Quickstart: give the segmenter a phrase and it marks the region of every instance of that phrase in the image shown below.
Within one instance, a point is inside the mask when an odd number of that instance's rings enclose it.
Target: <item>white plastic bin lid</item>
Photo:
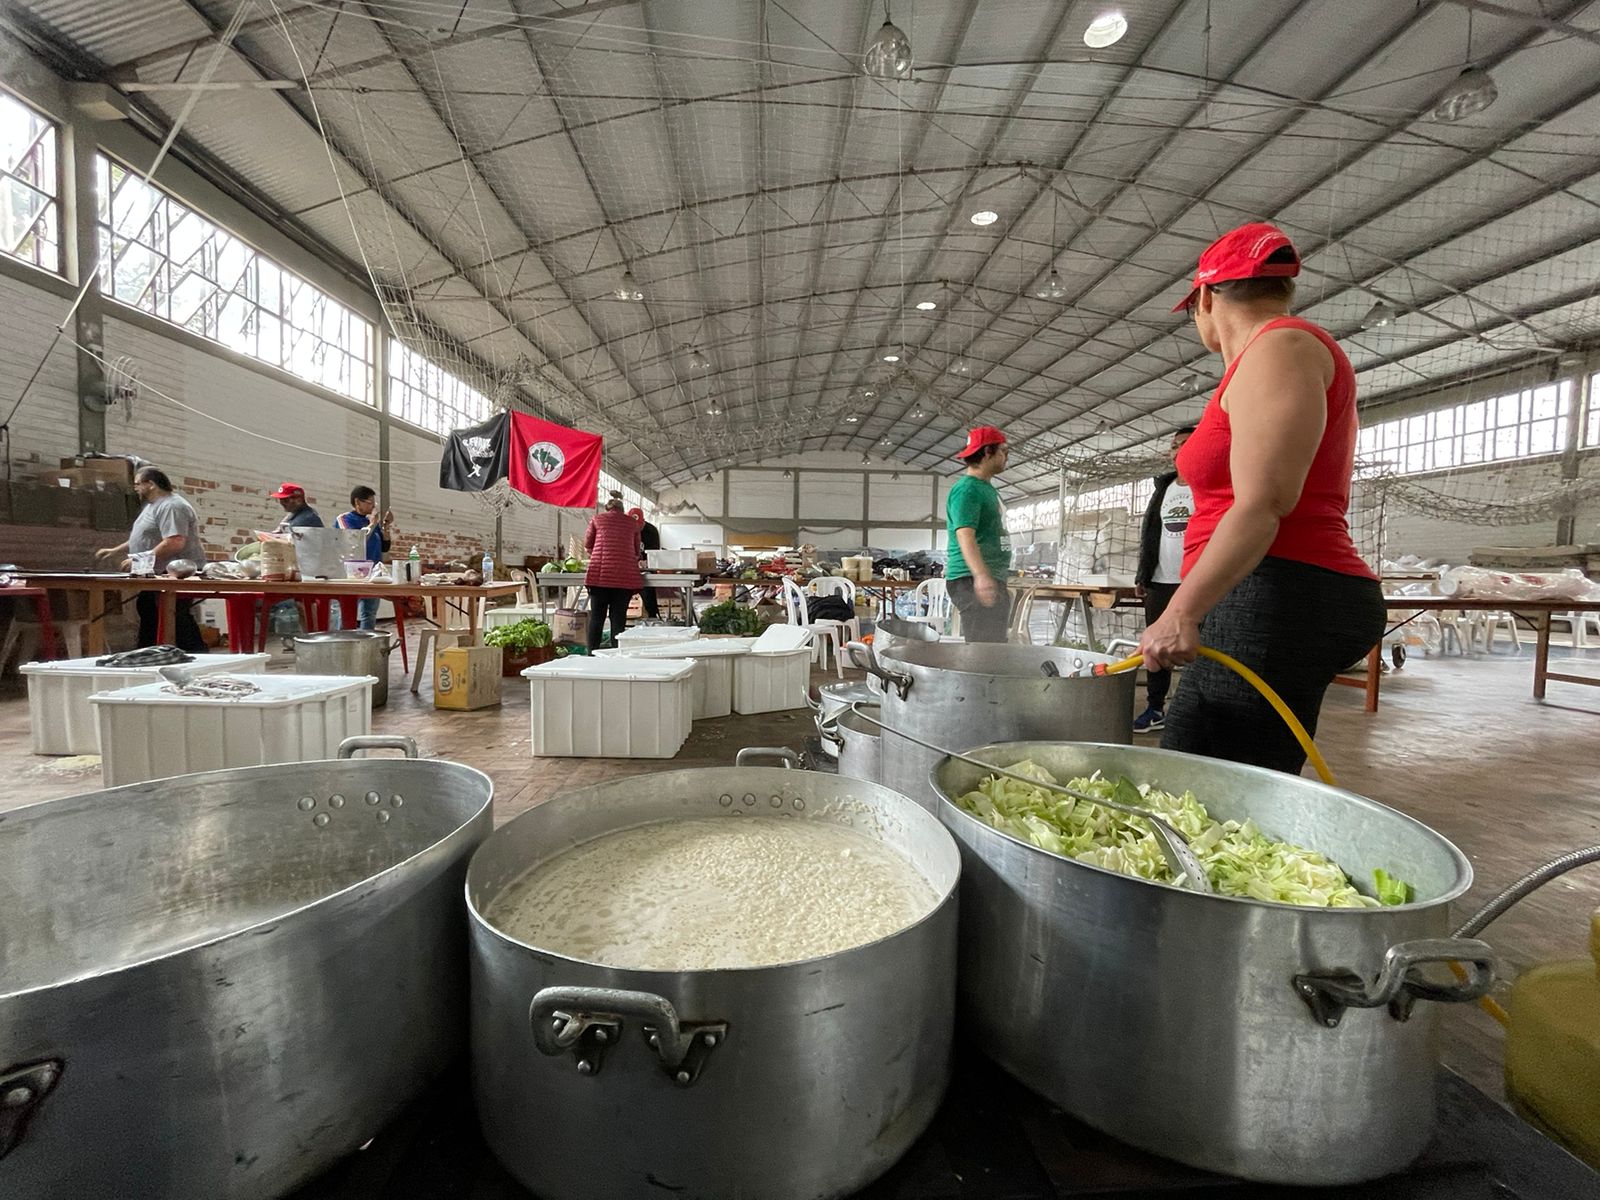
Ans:
[[[640,626],[625,629],[616,639],[619,643],[665,643],[693,641],[699,638],[699,631],[698,627],[678,626]]]
[[[90,695],[90,702],[98,704],[148,704],[209,705],[224,704],[263,707],[282,706],[368,688],[378,681],[372,676],[317,676],[292,674],[288,675],[250,675],[237,677],[240,681],[254,684],[259,690],[244,696],[223,698],[174,694],[166,691],[168,683],[160,682]]]
[[[752,652],[760,654],[786,653],[809,646],[811,634],[809,630],[801,626],[782,624],[774,624],[765,629],[752,646]]]
[[[694,659],[742,655],[752,652],[756,638],[716,638],[659,646],[626,647],[594,651],[594,655],[612,657],[623,656],[648,659],[664,659],[677,658]]]
[[[649,682],[671,682],[689,677],[695,668],[692,661],[679,658],[645,658],[635,655],[621,655],[602,657],[571,655],[564,658],[526,668],[520,674],[529,679],[579,678],[598,680],[619,680]]]
[[[21,674],[32,675],[88,677],[109,674],[124,675],[133,674],[158,676],[159,667],[131,665],[97,665],[97,657],[29,663],[18,668]],[[270,654],[223,654],[219,655],[196,655],[193,662],[178,665],[187,670],[199,670],[211,675],[248,665],[270,662]]]

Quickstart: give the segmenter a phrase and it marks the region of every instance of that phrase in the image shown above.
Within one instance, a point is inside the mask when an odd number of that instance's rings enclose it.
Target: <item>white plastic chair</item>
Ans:
[[[907,620],[930,625],[941,633],[945,632],[949,622],[952,608],[944,579],[935,577],[923,580],[910,593],[915,615],[909,616]]]
[[[844,642],[845,622],[834,620],[808,620],[805,594],[793,578],[783,577],[782,582],[782,594],[787,614],[788,624],[810,630],[813,636],[814,662],[826,670],[828,649],[832,649],[839,679],[844,677],[842,655]]]
[[[1492,653],[1496,636],[1502,626],[1508,631],[1515,649],[1520,652],[1522,645],[1516,619],[1509,611],[1486,611],[1475,614],[1474,632],[1482,632],[1485,653]]]
[[[851,607],[852,612],[856,612],[856,585],[854,581],[841,577],[823,576],[812,581],[812,588],[817,596],[839,596],[844,598]],[[851,641],[861,641],[862,633],[859,616],[853,616],[844,623],[849,632]]]
[[[1565,613],[1553,614],[1552,619],[1567,623],[1570,629],[1572,649],[1584,649],[1588,647],[1591,627],[1595,638],[1600,641],[1600,612],[1586,611],[1573,611]]]
[[[433,616],[438,626],[424,625],[420,628],[410,691],[418,694],[430,651],[470,643],[472,627],[482,628],[485,604],[482,598],[474,598],[465,602],[475,610],[475,620],[461,601],[432,601]]]

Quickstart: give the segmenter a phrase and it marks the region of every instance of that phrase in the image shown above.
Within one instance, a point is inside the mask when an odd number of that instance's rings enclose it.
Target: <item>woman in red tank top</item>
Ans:
[[[1226,234],[1202,254],[1191,293],[1179,307],[1191,313],[1203,344],[1223,357],[1226,374],[1177,461],[1194,494],[1194,511],[1186,532],[1182,582],[1163,616],[1145,630],[1139,649],[1152,669],[1192,663],[1165,717],[1162,747],[1299,772],[1305,755],[1281,720],[1254,689],[1218,663],[1195,659],[1198,644],[1213,646],[1251,667],[1276,689],[1308,729],[1314,731],[1322,699],[1334,676],[1366,654],[1382,635],[1386,613],[1377,577],[1356,551],[1348,530],[1347,513],[1358,426],[1353,368],[1334,340],[1316,325],[1288,315],[1300,259],[1288,237],[1270,224],[1251,224]]]

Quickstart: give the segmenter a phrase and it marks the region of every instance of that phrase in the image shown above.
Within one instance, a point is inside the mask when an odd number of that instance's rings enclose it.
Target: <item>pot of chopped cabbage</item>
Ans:
[[[1343,790],[1262,768],[1142,747],[1066,742],[1012,742],[968,750],[980,762],[1154,811],[1185,835],[1209,877],[1211,895],[1181,888],[1144,821],[946,758],[931,773],[940,816],[963,850],[959,991],[962,1022],[979,1045],[1014,1076],[1075,1116],[1124,1141],[1200,1168],[1257,1180],[1300,1185],[1333,1185],[1372,1179],[1402,1169],[1420,1154],[1434,1131],[1435,1028],[1442,1001],[1474,1000],[1492,983],[1492,958],[1483,942],[1450,938],[1449,905],[1471,886],[1471,866],[1452,843],[1406,815]]]

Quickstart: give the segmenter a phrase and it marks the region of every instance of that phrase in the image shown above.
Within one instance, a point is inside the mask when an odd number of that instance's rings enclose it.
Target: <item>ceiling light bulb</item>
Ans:
[[[1128,30],[1128,22],[1123,13],[1117,10],[1109,10],[1098,15],[1085,30],[1082,41],[1089,47],[1095,49],[1106,48],[1121,40]]]
[[[713,363],[702,349],[697,346],[692,351],[689,360],[690,369],[702,371],[712,369]]]
[[[1379,328],[1392,324],[1399,315],[1394,307],[1380,298],[1369,310],[1361,322],[1361,329],[1370,330]]]
[[[931,300],[924,300],[916,304],[917,309],[923,311],[934,311],[937,307],[937,303]]]
[[[863,58],[863,73],[870,77],[883,80],[910,80],[913,76],[913,62],[911,46],[907,35],[887,19],[865,51]]]
[[[886,432],[879,440],[879,446],[888,447],[893,445],[892,438]]]
[[[869,387],[863,387],[858,390],[858,395],[860,399],[868,401],[875,399],[877,395],[876,389]]]
[[[871,461],[870,454],[864,451],[861,458],[861,465],[869,465]]]
[[[966,377],[971,374],[971,365],[965,357],[958,357],[947,367],[947,373],[953,376]]]
[[[994,224],[999,218],[998,213],[990,210],[982,210],[972,214],[970,218],[971,223],[977,226],[984,227]]]
[[[782,478],[787,479],[793,479],[793,472],[791,469],[785,468],[782,473]]]
[[[620,300],[635,302],[643,301],[645,297],[630,269],[625,269],[624,273],[618,287],[612,293],[614,297]]]
[[[1485,110],[1498,99],[1498,90],[1490,74],[1483,69],[1468,66],[1440,97],[1431,113],[1434,120],[1444,123],[1452,123]]]
[[[1053,267],[1048,277],[1032,293],[1034,297],[1042,300],[1053,301],[1064,300],[1068,294],[1068,289],[1056,271]]]
[[[846,414],[843,419],[845,423],[854,424],[859,423],[861,418],[857,413],[852,412]]]
[[[917,421],[925,421],[929,419],[931,415],[925,407],[919,402],[910,414],[911,419]]]
[[[713,400],[706,410],[706,414],[711,417],[717,417],[723,415],[724,411],[718,402]]]

